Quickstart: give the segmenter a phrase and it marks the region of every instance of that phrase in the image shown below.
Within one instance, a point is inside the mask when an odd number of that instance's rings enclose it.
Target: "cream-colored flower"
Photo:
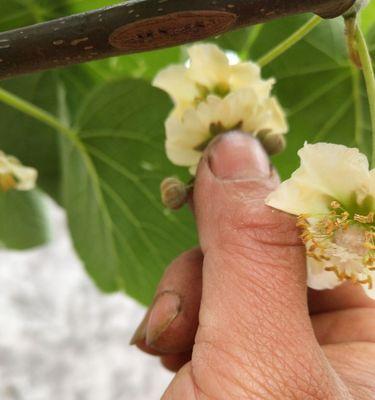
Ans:
[[[180,115],[188,108],[196,105],[203,100],[210,94],[212,94],[222,97],[236,90],[246,88],[253,88],[257,93],[259,98],[265,99],[269,97],[270,92],[274,83],[274,79],[264,80],[261,79],[260,68],[255,64],[251,62],[244,62],[231,65],[230,61],[226,54],[218,46],[211,44],[198,44],[189,48],[188,53],[190,57],[190,62],[186,65],[172,65],[161,71],[154,80],[153,85],[167,92],[173,100],[176,106],[174,112]]]
[[[216,135],[233,129],[237,129],[255,136],[261,132],[267,131],[271,134],[285,134],[288,128],[281,108],[275,98],[268,98],[264,99],[252,87],[235,91],[223,98],[213,95],[209,95],[206,100],[201,102],[195,107],[188,108],[181,117],[172,112],[166,123],[166,149],[168,158],[177,165],[190,167],[190,173],[195,174],[196,168],[207,144]]]
[[[175,107],[166,122],[166,147],[167,155],[171,161],[177,165],[189,167],[191,173],[194,174],[203,151],[211,139],[216,135],[233,129],[237,129],[255,136],[260,133],[270,135],[278,135],[286,133],[288,128],[283,111],[275,98],[270,96],[274,80],[262,80],[259,66],[250,62],[232,63],[227,55],[214,44],[201,44],[192,46],[189,50],[190,62],[185,65],[177,65],[171,66],[160,72],[154,80],[154,85],[166,91],[174,101]]]
[[[18,159],[12,156],[8,156],[0,150],[0,190],[7,191],[11,189],[15,189],[25,191],[33,189],[35,185],[37,177],[37,172],[34,168],[28,167],[23,166]]]
[[[308,259],[308,285],[315,289],[325,289],[332,288],[347,280],[365,285],[368,295],[375,298],[375,290],[373,286],[375,275],[375,170],[369,171],[368,159],[356,149],[334,144],[320,143],[314,145],[306,144],[298,153],[302,163],[289,180],[282,183],[278,189],[269,195],[265,204],[298,216],[298,225],[302,230],[301,237],[306,246]]]

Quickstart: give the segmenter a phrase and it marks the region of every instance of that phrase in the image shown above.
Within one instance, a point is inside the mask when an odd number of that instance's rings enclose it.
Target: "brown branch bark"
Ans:
[[[21,74],[75,64],[118,55],[144,51],[181,44],[220,34],[230,30],[284,16],[308,12],[313,12],[327,18],[335,17],[342,14],[352,6],[356,0],[148,0],[136,0],[115,6],[75,15],[28,27],[0,33],[0,79],[5,79]]]

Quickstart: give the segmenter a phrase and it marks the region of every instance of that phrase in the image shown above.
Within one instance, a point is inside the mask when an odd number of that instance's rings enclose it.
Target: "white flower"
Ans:
[[[190,57],[190,61],[187,66],[183,65],[172,65],[161,71],[154,80],[153,85],[167,92],[173,100],[176,106],[174,112],[178,114],[182,113],[188,108],[196,105],[210,94],[214,94],[223,97],[229,93],[244,88],[253,88],[261,99],[266,99],[269,95],[274,83],[273,79],[266,80],[261,80],[260,69],[256,64],[249,62],[238,63],[232,66],[226,54],[218,46],[211,44],[198,44],[189,48],[188,52]]]
[[[298,216],[298,225],[302,230],[301,237],[306,246],[308,259],[308,285],[315,289],[325,289],[332,288],[347,280],[364,284],[368,295],[375,298],[375,290],[373,286],[375,275],[375,170],[369,171],[368,159],[356,149],[334,144],[320,143],[312,145],[306,144],[299,152],[301,167],[295,171],[290,179],[282,183],[278,189],[269,195],[265,204]]]
[[[8,156],[0,150],[0,190],[7,191],[11,189],[16,189],[24,191],[34,189],[37,177],[37,172],[34,168],[28,167],[23,166],[17,158],[10,156]]]
[[[261,133],[273,134],[277,135],[286,133],[288,129],[284,114],[277,100],[269,95],[275,80],[262,80],[259,67],[255,63],[248,62],[232,64],[226,54],[213,44],[194,45],[189,49],[190,63],[186,66],[171,66],[159,73],[154,81],[154,85],[166,91],[174,99],[175,107],[166,122],[166,150],[168,158],[177,165],[189,167],[191,173],[194,174],[204,149],[212,138],[217,134],[234,129],[239,129],[244,132],[254,135]]]
[[[210,140],[217,134],[233,129],[237,129],[255,136],[260,132],[268,131],[274,134],[284,134],[287,130],[287,125],[282,111],[276,99],[271,98],[261,101],[257,93],[252,89],[243,89],[229,94],[223,99],[214,95],[210,95],[195,108],[190,108],[185,111],[181,118],[173,113],[169,117],[166,122],[166,149],[168,158],[176,165],[189,167],[192,174],[194,174],[204,149]]]

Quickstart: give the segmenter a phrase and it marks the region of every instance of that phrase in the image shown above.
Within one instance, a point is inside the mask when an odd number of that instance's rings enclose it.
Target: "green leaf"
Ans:
[[[71,13],[77,13],[96,9],[113,5],[124,2],[123,0],[74,0],[76,1],[69,0],[70,8]]]
[[[0,31],[5,30],[14,29],[19,27],[33,24],[56,18],[60,16],[69,14],[68,8],[68,4],[72,2],[72,0],[55,0],[52,2],[49,0],[7,0],[2,2],[1,6],[0,25]]]
[[[363,29],[366,32],[370,30],[375,24],[375,4],[374,0],[370,0],[370,2],[368,6],[362,11],[361,16],[361,21]]]
[[[285,108],[290,126],[290,131],[287,136],[288,144],[287,151],[273,159],[284,179],[288,177],[297,167],[299,163],[297,152],[303,145],[305,141],[313,143],[321,141],[345,144],[349,146],[360,146],[362,151],[369,155],[371,134],[365,90],[363,85],[362,78],[357,76],[348,58],[344,34],[343,19],[333,20],[323,22],[301,41],[273,62],[263,70],[264,77],[274,76],[277,80],[275,93]],[[276,21],[265,24],[252,49],[253,57],[260,57],[303,24],[309,16],[300,16]],[[357,137],[363,137],[362,144],[355,140],[357,131]],[[355,113],[360,108],[362,113]]]
[[[115,80],[126,77],[140,78],[152,80],[158,71],[173,63],[180,63],[182,60],[182,54],[180,46],[148,52],[134,54],[121,56],[94,62],[87,64],[88,68],[102,80]]]
[[[75,246],[89,273],[101,289],[109,292],[122,289],[145,304],[150,301],[163,271],[170,261],[182,251],[195,244],[193,221],[188,209],[175,214],[164,209],[159,199],[159,184],[164,177],[185,172],[172,166],[165,156],[164,143],[164,121],[171,108],[170,102],[165,94],[141,80],[121,80],[107,84],[93,92],[81,109],[75,125],[78,135],[74,140],[65,139],[63,149],[63,182],[64,204],[68,212],[69,224]]]
[[[58,138],[55,131],[44,124],[26,115],[22,114],[17,110],[6,105],[0,103],[0,149],[9,154],[15,156],[20,159],[23,164],[36,168],[39,173],[38,185],[53,197],[59,200],[60,170],[60,159],[58,147]],[[13,79],[2,83],[3,88],[40,107],[56,115],[57,113],[57,91],[58,81],[55,74],[51,73],[45,73]]]
[[[232,50],[240,55],[244,51],[248,51],[247,46],[248,48],[250,43],[258,34],[259,30],[262,25],[255,25],[257,26],[248,27],[229,32],[221,35],[216,38],[209,39],[223,49],[228,50]]]
[[[25,192],[11,190],[7,192],[0,191],[0,240],[1,246],[17,250],[24,250],[44,244],[50,239],[50,231],[45,212],[45,206],[43,200],[43,196],[36,190]]]

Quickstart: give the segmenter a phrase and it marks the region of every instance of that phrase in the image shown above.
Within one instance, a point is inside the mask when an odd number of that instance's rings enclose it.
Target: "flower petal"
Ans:
[[[175,104],[184,107],[189,107],[200,94],[199,90],[195,82],[190,79],[187,74],[187,69],[182,65],[173,65],[163,70],[158,73],[153,82],[153,85],[167,92],[173,100]]]
[[[266,100],[263,104],[263,110],[268,111],[269,116],[264,129],[267,129],[271,131],[275,134],[283,134],[287,133],[289,128],[285,116],[285,114],[280,104],[276,98],[273,97]]]
[[[372,169],[370,172],[370,194],[375,200],[375,169]]]
[[[189,170],[190,174],[193,176],[195,176],[198,168],[198,162],[197,164],[190,167]]]
[[[188,73],[189,78],[202,85],[211,89],[223,83],[227,83],[229,75],[229,61],[226,55],[218,46],[211,44],[198,44],[189,48],[188,52],[190,57],[191,63]]]
[[[16,189],[23,191],[26,191],[34,189],[35,187],[38,174],[36,169],[28,167],[19,167],[14,169],[14,174],[16,177],[18,181],[17,186],[16,184]]]
[[[316,290],[321,290],[332,289],[338,286],[342,283],[333,272],[324,271],[323,267],[321,263],[311,258],[307,258],[307,269],[308,275],[307,284],[309,288]]]
[[[370,191],[370,178],[367,158],[356,149],[340,145],[324,143],[319,143],[314,145],[306,144],[298,153],[301,160],[301,166],[295,172],[290,179],[281,184],[279,188],[268,197],[266,203],[271,206],[293,214],[314,213],[327,211],[332,200],[336,200],[345,206],[350,206],[354,195],[360,203]]]
[[[293,178],[298,174],[295,172],[290,179],[285,181],[273,192],[267,197],[266,202],[267,205],[294,215],[307,214],[311,213],[315,214],[327,212],[330,202],[330,198],[327,196],[306,185],[301,184]]]
[[[174,142],[166,142],[166,150],[167,156],[171,162],[175,164],[175,165],[184,166],[190,167],[198,164],[202,155],[202,152],[198,151]]]
[[[364,194],[368,194],[370,181],[368,160],[365,155],[361,154],[358,149],[335,144],[323,143],[318,143],[313,145],[306,144],[299,152],[301,160],[301,164],[304,174],[298,174],[298,179],[308,179],[309,185],[341,202],[345,204],[350,202],[354,193],[361,199],[363,199]]]
[[[183,113],[182,118],[175,115],[172,115],[167,119],[165,124],[167,141],[177,141],[183,143],[187,146],[189,146],[192,148],[197,146],[205,140],[206,140],[206,127],[204,126],[195,109],[190,108]]]
[[[362,286],[367,296],[372,299],[375,300],[375,286],[371,288],[370,289],[367,285],[363,285],[365,286]],[[372,274],[373,282],[375,282],[375,273]]]
[[[259,66],[257,64],[250,62],[244,62],[246,63],[241,63],[230,66],[229,85],[232,91],[236,90],[250,87],[256,90],[257,94],[260,99],[265,99],[269,97],[270,93],[275,82],[275,79],[262,80]]]

